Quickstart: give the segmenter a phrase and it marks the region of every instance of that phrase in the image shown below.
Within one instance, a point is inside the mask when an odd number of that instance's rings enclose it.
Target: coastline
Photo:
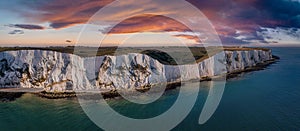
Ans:
[[[272,59],[264,61],[263,63],[259,63],[255,66],[251,67],[249,67],[243,70],[239,70],[237,71],[231,72],[226,75],[226,79],[228,79],[236,77],[240,74],[243,73],[251,72],[256,71],[263,70],[268,66],[277,62],[280,60],[280,57],[273,55],[272,54]]]
[[[67,92],[47,92],[42,89],[32,88],[3,88],[5,89],[0,89],[0,102],[6,102],[13,101],[21,96],[26,93],[31,93],[36,95],[42,98],[51,99],[60,99],[73,98],[78,97],[76,96],[81,94],[73,91]],[[280,58],[277,56],[272,55],[272,59],[268,60],[265,61],[254,66],[243,69],[244,70],[239,70],[232,72],[226,74],[226,79],[230,79],[232,78],[239,77],[240,74],[250,72],[256,71],[263,70],[270,65],[277,62]],[[102,91],[100,92],[102,96],[103,99],[109,99],[118,97],[122,97],[121,96],[116,90],[108,90],[110,91],[105,90],[107,91]],[[174,89],[184,83],[180,82],[167,82],[165,91]],[[211,81],[213,78],[209,77],[204,77],[199,80],[189,80],[192,81],[198,81],[202,82],[203,81]],[[151,88],[149,87],[142,87],[135,90],[142,92],[146,92]],[[215,79],[221,76],[214,76]]]

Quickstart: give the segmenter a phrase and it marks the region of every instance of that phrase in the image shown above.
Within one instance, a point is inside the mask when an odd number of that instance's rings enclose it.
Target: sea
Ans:
[[[192,87],[192,84],[186,84],[182,86],[193,88],[199,88],[198,97],[193,107],[187,116],[171,130],[235,130],[241,131],[254,130],[300,130],[300,47],[272,47],[273,54],[280,57],[279,61],[267,67],[266,69],[242,74],[238,77],[227,80],[221,101],[213,114],[205,123],[199,124],[199,117],[210,90],[215,87],[209,87],[209,82],[202,82],[199,87]],[[14,101],[8,102],[0,102],[0,131],[33,130],[53,130],[57,131],[64,130],[102,130],[101,126],[99,127],[91,120],[81,107],[77,98],[63,99],[45,99],[29,93],[25,93]],[[154,117],[164,113],[174,104],[178,96],[181,86],[173,90],[166,91],[161,98],[150,104],[135,104],[123,99],[111,99],[106,101],[115,111],[124,116],[136,119],[142,119]],[[187,98],[191,92],[186,92]],[[118,123],[111,123],[115,126],[118,126]],[[172,121],[172,118],[166,121]],[[146,130],[144,129],[135,129],[138,130]]]

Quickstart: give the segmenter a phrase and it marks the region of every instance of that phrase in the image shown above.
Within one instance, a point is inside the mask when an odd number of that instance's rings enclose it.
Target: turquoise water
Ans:
[[[212,117],[204,125],[199,125],[198,121],[201,110],[208,94],[209,88],[202,84],[195,106],[190,113],[174,130],[300,130],[300,124],[300,48],[273,48],[273,53],[281,58],[279,62],[270,66],[265,70],[247,73],[240,77],[232,79],[227,81],[225,90],[220,105]],[[25,94],[15,101],[7,103],[0,103],[0,130],[91,130],[100,130],[84,113],[76,99],[61,99],[53,100],[40,98],[30,94]],[[178,95],[177,94],[179,89],[175,89],[167,92],[164,96],[157,101],[148,105],[142,105],[132,104],[124,100],[109,100],[108,103],[116,110],[120,113],[135,118],[147,118],[158,115],[162,113],[172,106]],[[187,96],[193,92],[185,92]]]

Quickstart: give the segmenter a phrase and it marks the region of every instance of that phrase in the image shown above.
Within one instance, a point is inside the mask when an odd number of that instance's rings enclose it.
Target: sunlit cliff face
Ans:
[[[112,56],[107,55],[94,57],[81,57],[74,54],[62,53],[53,51],[39,50],[28,50],[8,51],[0,52],[0,88],[9,87],[40,88],[50,91],[82,90],[97,89],[118,89],[122,88],[131,89],[152,85],[165,82],[171,82],[186,81],[190,80],[216,76],[241,70],[248,68],[272,59],[272,54],[270,50],[261,50],[246,50],[224,51],[217,53],[211,57],[197,63],[180,65],[163,64],[159,61],[147,55],[134,53],[124,55]]]

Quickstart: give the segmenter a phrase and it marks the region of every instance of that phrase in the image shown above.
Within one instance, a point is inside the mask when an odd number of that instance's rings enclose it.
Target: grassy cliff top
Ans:
[[[172,65],[185,64],[193,62],[196,60],[196,62],[200,62],[209,57],[223,50],[228,51],[241,51],[258,50],[262,50],[266,51],[270,50],[266,48],[234,47],[217,47],[213,46],[204,48],[205,47],[166,47],[168,46],[162,47],[118,47],[120,48],[114,47],[102,47],[98,48],[94,47],[80,47],[68,46],[66,47],[0,47],[0,52],[5,51],[28,50],[43,50],[58,51],[56,52],[75,54],[84,57],[100,56],[107,55],[121,55],[131,53],[139,53],[148,55],[164,64]]]

